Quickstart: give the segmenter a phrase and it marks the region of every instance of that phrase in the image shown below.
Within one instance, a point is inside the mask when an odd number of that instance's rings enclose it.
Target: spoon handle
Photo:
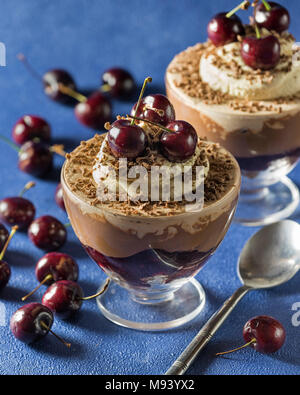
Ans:
[[[242,285],[223,305],[209,320],[202,328],[189,345],[178,358],[173,364],[170,368],[165,374],[168,375],[183,375],[193,362],[203,348],[205,347],[233,310],[241,299],[242,299],[251,288]]]

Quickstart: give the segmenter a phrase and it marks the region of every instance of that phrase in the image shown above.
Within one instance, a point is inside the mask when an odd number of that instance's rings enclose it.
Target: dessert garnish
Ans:
[[[13,129],[12,133],[12,137],[16,144],[21,145],[28,141],[32,140],[45,142],[49,142],[51,137],[51,128],[48,122],[42,118],[38,116],[32,115],[25,115],[18,120]]]
[[[286,333],[284,328],[280,322],[273,318],[268,316],[258,316],[249,320],[245,325],[243,329],[243,336],[245,340],[246,344],[241,347],[237,348],[233,350],[216,354],[218,356],[226,355],[251,346],[253,348],[257,351],[263,353],[269,354],[274,353],[281,349],[285,342],[286,338]]]
[[[63,280],[74,281],[75,283],[78,279],[79,268],[76,262],[70,255],[63,253],[56,252],[52,252],[45,255],[37,262],[35,270],[35,274],[39,284],[35,289],[21,299],[23,301],[27,300],[31,296],[43,285],[51,285],[55,282]]]
[[[103,84],[100,89],[104,92],[109,92],[112,97],[116,98],[121,98],[121,99],[130,97],[136,89],[136,84],[134,79],[130,73],[126,70],[121,68],[110,68],[104,72],[102,76],[102,80]]]
[[[32,303],[24,306],[19,309],[15,312],[11,318],[10,324],[10,328],[14,336],[19,340],[25,343],[30,344],[46,336],[49,332],[57,338],[61,342],[67,347],[70,348],[71,344],[67,342],[51,330],[54,320],[53,313],[45,306],[39,303]]]
[[[66,228],[60,221],[53,217],[48,215],[45,215],[34,220],[30,225],[28,229],[28,236],[35,246],[43,250],[49,251],[53,251],[59,249],[66,242],[67,234]]]
[[[59,183],[56,188],[54,197],[57,205],[63,210],[66,211],[63,197],[63,193],[61,183]]]
[[[100,296],[105,293],[110,283],[110,278],[107,278],[103,286],[100,291],[96,294],[91,296],[85,297],[82,289],[79,284],[73,281],[64,280],[56,282],[49,287],[45,293],[42,299],[43,305],[48,307],[55,314],[62,318],[67,318],[71,316],[75,313],[79,311],[84,301],[91,300]]]
[[[290,15],[287,9],[281,5],[275,2],[271,2],[264,0],[262,0],[262,3],[256,5],[254,12],[254,19],[258,26],[262,28],[263,27],[271,31],[275,31],[281,33],[288,30],[290,23]]]
[[[135,104],[131,111],[131,115],[165,126],[169,123],[175,120],[175,111],[173,106],[165,95],[159,94],[153,94],[149,95],[142,99],[139,105]]]
[[[14,226],[11,231],[4,245],[0,254],[0,290],[1,290],[6,286],[9,281],[11,275],[11,271],[10,267],[7,262],[6,263],[3,259],[9,244],[14,235],[18,229],[18,226]]]
[[[281,52],[281,47],[278,38],[273,35],[268,35],[262,38],[258,26],[254,26],[256,27],[256,37],[249,36],[244,38],[241,45],[241,55],[246,65],[254,69],[268,70],[272,69],[276,67],[280,60]]]
[[[208,36],[215,46],[221,46],[238,40],[238,36],[243,36],[245,33],[245,29],[241,20],[236,14],[237,11],[241,9],[247,9],[250,5],[250,1],[244,1],[230,12],[225,12],[219,13],[212,18],[209,23],[207,28]]]
[[[60,69],[54,69],[47,72],[41,77],[38,72],[34,69],[23,54],[19,54],[18,59],[22,62],[33,77],[38,80],[41,81],[44,87],[44,91],[47,96],[53,100],[65,104],[69,104],[74,102],[74,99],[68,95],[65,94],[60,90],[60,84],[73,90],[77,89],[73,78],[70,73],[64,70]]]

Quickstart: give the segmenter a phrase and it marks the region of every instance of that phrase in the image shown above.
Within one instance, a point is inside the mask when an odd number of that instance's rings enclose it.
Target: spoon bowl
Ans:
[[[264,289],[278,286],[288,281],[293,278],[300,268],[300,224],[290,220],[286,220],[265,227],[256,233],[246,244],[239,258],[238,267],[238,274],[242,283],[248,287],[254,289]]]

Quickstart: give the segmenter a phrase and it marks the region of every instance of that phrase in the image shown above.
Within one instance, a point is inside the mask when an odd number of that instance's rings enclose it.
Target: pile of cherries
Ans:
[[[256,32],[256,36],[248,36],[243,38],[241,45],[241,55],[246,65],[254,69],[268,70],[276,67],[280,59],[280,54],[281,48],[280,43],[277,37],[271,34],[273,30],[279,34],[288,30],[290,23],[290,16],[288,10],[280,4],[265,0],[261,2],[254,2],[254,25]],[[212,18],[208,25],[208,34],[209,38],[215,46],[222,46],[239,40],[239,36],[245,36],[245,29],[241,20],[235,13],[240,9],[246,9],[250,6],[250,1],[244,1],[229,13],[223,12],[218,14]],[[261,38],[260,28],[265,28],[270,31],[270,35]]]
[[[170,102],[167,97],[161,94],[153,94],[142,98],[147,83],[152,81],[149,77],[145,80],[139,101],[133,106],[129,119],[120,119],[114,122],[111,126],[108,133],[108,140],[110,148],[114,156],[118,158],[120,157],[132,159],[142,156],[146,149],[148,144],[148,140],[145,132],[142,127],[135,123],[136,120],[148,123],[162,129],[162,133],[160,137],[159,148],[164,156],[169,160],[173,162],[177,162],[184,161],[192,157],[195,152],[198,138],[195,129],[188,122],[175,120],[175,111],[173,106]]]

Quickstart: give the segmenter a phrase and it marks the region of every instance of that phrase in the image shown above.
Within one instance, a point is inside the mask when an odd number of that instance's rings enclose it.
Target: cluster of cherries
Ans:
[[[195,152],[197,141],[197,134],[194,128],[188,122],[175,120],[175,111],[173,106],[170,102],[167,97],[161,94],[153,94],[143,98],[143,96],[147,83],[152,81],[150,77],[146,78],[138,101],[133,107],[131,111],[130,119],[119,119],[112,124],[108,133],[108,140],[110,148],[114,156],[118,158],[120,157],[134,159],[143,154],[147,146],[148,142],[147,136],[143,128],[135,123],[136,120],[151,124],[162,129],[162,133],[160,137],[159,147],[164,156],[169,160],[175,162],[179,162],[189,159]]]
[[[241,45],[241,55],[246,65],[256,69],[268,70],[276,67],[280,59],[280,54],[281,48],[279,40],[276,36],[271,34],[265,37],[261,37],[259,28],[265,28],[270,31],[274,31],[280,34],[288,29],[290,24],[290,16],[288,10],[284,7],[277,3],[264,0],[261,3],[254,1],[254,25],[256,32],[256,36],[248,36],[243,39]],[[208,36],[215,46],[222,46],[238,40],[239,36],[245,36],[245,29],[241,19],[235,14],[240,8],[246,8],[250,5],[250,1],[244,1],[229,13],[220,13],[212,18],[208,25]]]
[[[110,98],[105,94],[109,94],[112,98],[121,99],[129,99],[136,90],[136,84],[132,75],[126,70],[122,68],[110,68],[103,73],[101,78],[102,84],[98,90],[93,92],[87,97],[79,91],[73,77],[66,70],[58,69],[54,69],[47,72],[41,77],[32,67],[24,56],[20,53],[19,58],[25,65],[32,75],[40,80],[43,86],[45,94],[54,101],[64,104],[75,105],[74,112],[77,119],[80,123],[89,128],[96,130],[101,130],[106,122],[110,121],[112,114],[112,107]]]

